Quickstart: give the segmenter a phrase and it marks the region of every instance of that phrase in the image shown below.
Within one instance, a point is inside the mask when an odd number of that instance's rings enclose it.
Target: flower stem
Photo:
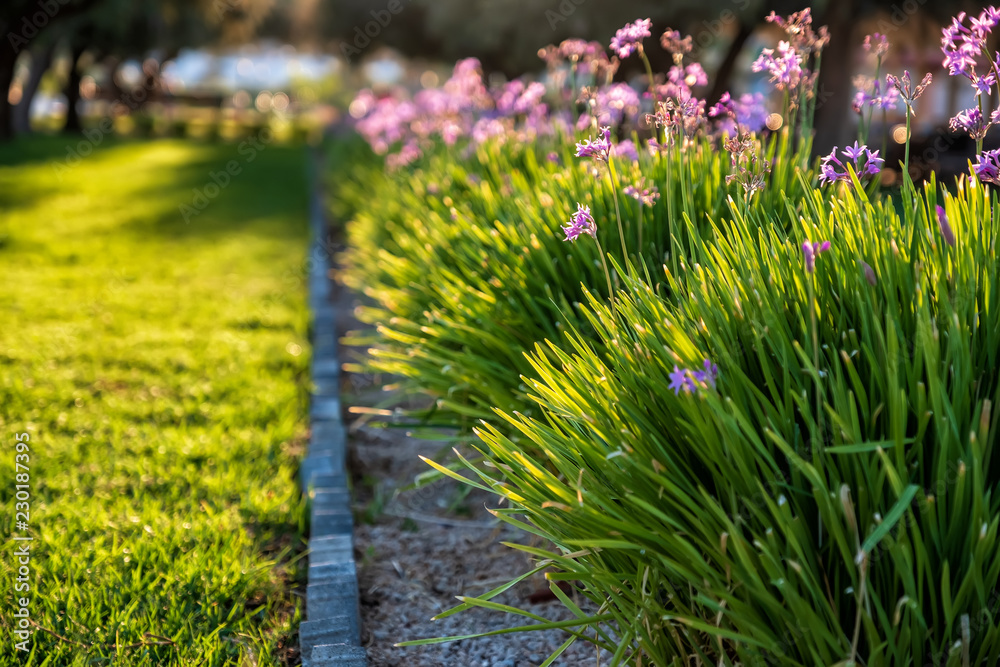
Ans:
[[[907,103],[906,122],[906,139],[904,153],[904,170],[907,175],[909,174],[909,155],[911,136],[910,138],[911,126],[911,121],[912,107]]]
[[[809,274],[807,280],[813,353],[814,371],[816,374],[816,397],[815,395],[816,410],[817,435],[821,442],[823,427],[823,420],[821,408],[821,383],[819,375],[819,355],[818,332],[814,284],[815,278],[814,274]]]
[[[641,43],[638,45],[638,52],[645,67],[649,81],[649,90],[655,105],[658,100],[657,97],[654,84],[655,80],[650,61],[645,53]]]
[[[638,250],[637,248],[638,257],[641,257],[643,252],[642,245],[643,212],[643,204],[641,200],[637,202],[638,206],[638,213],[636,222],[638,238]]]
[[[883,121],[881,154],[884,160],[886,155],[887,147],[888,135],[889,137],[887,122],[887,111],[883,109],[882,119]]]
[[[599,241],[595,235],[595,240],[602,263],[607,282],[609,298],[613,308],[615,301],[615,297],[609,270],[606,260],[605,253]]]
[[[977,147],[976,151],[977,155],[981,154],[982,152],[983,137],[980,136],[977,140]],[[979,106],[981,116],[983,112],[983,98],[980,94],[979,99],[978,107]]]
[[[628,260],[628,251],[623,228],[622,220],[618,198],[617,179],[617,175],[613,165],[612,159],[609,154],[608,159],[609,174],[611,183],[619,233],[622,250],[622,254],[626,261]]]
[[[674,246],[674,231],[673,227],[674,223],[673,196],[672,185],[673,181],[672,176],[672,159],[670,155],[669,146],[667,151],[663,156],[667,162],[666,169],[667,181],[664,190],[664,196],[667,202],[668,224],[668,243],[669,251],[673,267],[673,272],[676,277],[678,271],[676,254]]]

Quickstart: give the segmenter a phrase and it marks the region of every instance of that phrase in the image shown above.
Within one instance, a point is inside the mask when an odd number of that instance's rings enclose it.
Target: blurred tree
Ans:
[[[20,134],[30,132],[30,107],[44,75],[51,65],[56,49],[57,43],[56,39],[38,39],[29,49],[27,63],[28,73],[19,92],[19,98],[12,101],[13,105],[12,123],[14,132]]]
[[[102,0],[5,0],[0,6],[0,33],[5,41],[0,47],[0,109],[0,140],[11,138],[14,130],[13,109],[10,99],[10,90],[18,57],[39,35],[89,10]],[[35,64],[45,62],[45,58],[39,58]],[[38,75],[39,80],[44,73],[43,69]]]
[[[68,49],[70,62],[65,91],[68,103],[66,131],[80,131],[77,104],[80,98],[81,59],[86,54],[89,61],[107,61],[113,69],[124,59],[136,58],[143,62],[144,80],[130,90],[120,91],[130,102],[140,98],[139,89],[143,101],[159,91],[159,66],[185,46],[195,47],[212,43],[231,44],[248,41],[265,29],[271,34],[280,36],[287,31],[288,22],[280,17],[268,23],[275,7],[275,0],[6,0],[0,7],[0,33],[7,33],[7,43],[0,47],[0,91],[10,91],[19,53],[30,48],[34,57],[30,58],[28,84],[21,89],[20,105],[23,109],[16,121],[17,129],[26,130],[27,113],[38,82],[52,62],[52,51],[60,42]],[[0,98],[0,141],[9,137],[16,126],[8,93]]]

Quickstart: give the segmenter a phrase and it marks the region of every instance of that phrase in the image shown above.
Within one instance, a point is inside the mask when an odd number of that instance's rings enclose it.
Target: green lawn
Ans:
[[[305,265],[308,232],[306,152],[275,145],[241,153],[237,146],[168,141],[129,143],[106,141],[74,167],[57,171],[54,161],[66,156],[67,139],[50,136],[0,147],[0,440],[3,444],[2,519],[0,665],[282,665],[293,660],[302,599],[291,590],[302,585],[306,507],[297,489],[297,465],[307,434],[308,361]],[[15,525],[15,446],[19,433],[29,434],[30,531],[26,534]],[[180,211],[232,159],[241,171],[188,225]],[[54,634],[32,627],[31,654],[15,651],[16,599],[28,595],[31,620]],[[31,534],[30,593],[14,592],[18,568],[12,536]]]

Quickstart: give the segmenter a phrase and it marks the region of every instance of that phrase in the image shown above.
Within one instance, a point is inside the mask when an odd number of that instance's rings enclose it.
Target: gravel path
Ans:
[[[497,523],[484,509],[496,503],[490,496],[477,492],[464,496],[459,484],[446,480],[424,489],[404,493],[382,505],[378,499],[411,482],[415,475],[428,469],[416,455],[441,456],[441,444],[410,439],[392,431],[363,429],[351,437],[354,473],[367,483],[356,486],[361,513],[368,512],[374,523],[359,522],[355,531],[363,636],[372,667],[406,666],[411,667],[526,667],[539,665],[569,637],[562,631],[519,633],[418,647],[393,647],[396,642],[422,638],[468,634],[525,624],[529,619],[482,609],[471,610],[434,622],[431,617],[458,604],[455,595],[479,595],[533,568],[531,556],[501,544],[501,540],[542,546],[539,540]],[[573,617],[556,599],[532,603],[533,594],[548,597],[548,585],[540,574],[501,595],[493,601],[525,609],[553,621]],[[595,646],[577,641],[552,664],[564,666],[600,664]],[[586,601],[578,598],[577,603],[586,608]]]

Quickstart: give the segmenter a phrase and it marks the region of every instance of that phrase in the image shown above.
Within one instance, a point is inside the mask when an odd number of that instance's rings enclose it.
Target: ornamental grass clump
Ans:
[[[411,414],[429,424],[468,430],[480,419],[493,419],[493,408],[533,412],[520,376],[532,370],[523,354],[540,340],[559,338],[564,330],[589,327],[577,312],[585,284],[607,299],[624,284],[609,260],[616,259],[618,267],[659,266],[665,262],[676,272],[688,270],[687,257],[698,231],[727,209],[727,196],[754,197],[754,205],[778,211],[782,218],[796,214],[785,199],[798,200],[813,174],[806,166],[809,141],[795,143],[786,131],[763,143],[761,98],[726,99],[726,111],[713,121],[698,102],[694,116],[674,115],[666,134],[646,141],[624,133],[638,122],[639,110],[609,114],[600,101],[586,108],[578,135],[538,134],[524,142],[524,127],[510,124],[508,134],[478,140],[472,130],[479,123],[464,100],[443,106],[440,118],[428,108],[402,122],[366,93],[358,104],[373,111],[363,119],[365,136],[376,151],[389,152],[414,140],[422,151],[404,174],[397,169],[365,180],[349,178],[359,167],[358,160],[342,161],[344,171],[335,171],[335,197],[348,224],[347,282],[371,298],[360,319],[377,326],[376,333],[350,339],[372,350],[366,369],[400,376],[403,390],[420,392],[432,398],[430,409]],[[706,82],[690,62],[667,83],[654,79],[663,92],[688,99]],[[578,206],[587,207],[594,228],[574,243],[565,243],[559,230],[575,217]],[[436,130],[417,137],[420,128],[444,128],[452,121],[463,128],[450,145]],[[738,161],[720,150],[730,132],[738,132],[742,142]],[[464,64],[455,74],[488,107]],[[587,50],[589,60],[598,71],[604,61]],[[551,110],[559,118],[559,90],[555,90]],[[397,109],[400,100],[390,97],[387,109]],[[538,125],[556,126],[559,122],[538,120]],[[504,91],[488,93],[500,100]]]
[[[677,300],[663,299],[642,279],[629,278],[613,304],[588,294],[585,313],[592,335],[576,331],[536,346],[525,381],[542,413],[534,417],[498,410],[504,426],[482,424],[482,460],[471,483],[501,496],[496,517],[553,542],[549,550],[512,545],[538,557],[555,594],[578,616],[569,640],[591,640],[614,654],[610,664],[826,665],[993,664],[1000,651],[1000,514],[1000,459],[995,458],[997,402],[1000,398],[1000,268],[993,258],[1000,222],[997,199],[974,181],[962,180],[954,195],[944,195],[932,182],[902,217],[892,202],[845,196],[829,207],[819,191],[809,194],[802,214],[789,230],[761,211],[746,219],[736,203],[695,248],[691,272],[664,275]],[[490,605],[489,596],[463,599],[464,607]],[[561,581],[589,601],[585,604],[559,587]]]
[[[479,607],[526,616],[527,624],[483,634],[561,628],[570,633],[565,644],[542,664],[549,665],[574,641],[590,641],[610,653],[610,665],[779,665],[798,666],[997,665],[1000,655],[1000,458],[996,457],[1000,367],[1000,267],[994,255],[1000,228],[1000,202],[995,191],[997,154],[988,152],[948,190],[933,178],[919,190],[905,171],[898,201],[874,188],[883,163],[878,153],[857,142],[824,158],[818,177],[795,171],[800,195],[768,207],[745,188],[729,191],[725,207],[704,214],[703,224],[685,226],[679,271],[665,258],[656,272],[647,256],[608,252],[618,283],[613,295],[601,294],[599,279],[589,283],[560,335],[537,342],[526,356],[532,369],[521,377],[534,412],[498,407],[478,428],[480,460],[459,457],[470,477],[431,461],[437,471],[498,496],[497,518],[544,539],[550,546],[509,545],[537,557],[537,567],[510,583],[462,603],[441,616]],[[788,28],[791,39],[766,55],[761,65],[785,90],[786,109],[807,99],[803,50],[826,37],[821,31],[809,39],[803,14],[773,21]],[[540,572],[575,619],[557,622],[491,600],[520,581]],[[974,60],[1000,13],[991,7],[965,28],[963,13],[945,33],[945,58],[975,83]],[[693,162],[677,108],[661,107],[665,166],[685,168]],[[889,81],[906,105],[908,122],[916,96],[908,75]],[[740,130],[730,165],[751,168],[740,147]],[[593,217],[598,233],[609,226],[611,206]],[[764,148],[788,156],[788,134]],[[776,161],[768,179],[790,183]],[[683,203],[687,179],[676,178]],[[592,240],[580,233],[574,247]]]

